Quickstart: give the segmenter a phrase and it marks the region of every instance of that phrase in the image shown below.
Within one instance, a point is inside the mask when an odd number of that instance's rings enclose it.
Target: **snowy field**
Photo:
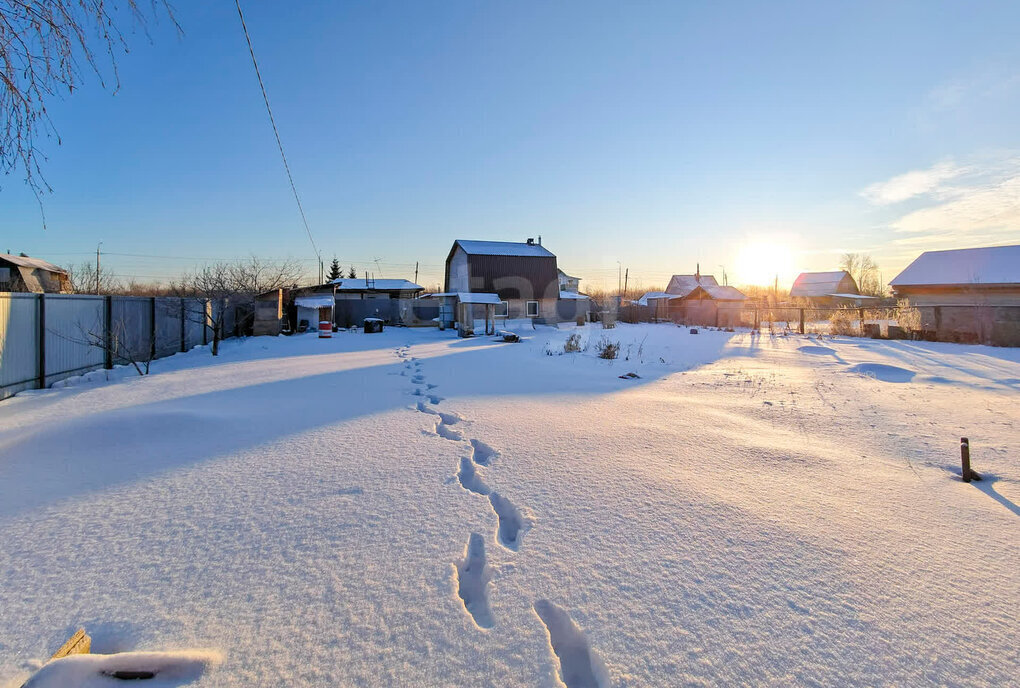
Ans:
[[[579,328],[582,346],[605,336],[622,344],[620,360],[599,360],[593,350],[563,354],[569,330],[521,328],[523,343],[507,344],[432,330],[387,329],[383,334],[339,333],[329,341],[310,335],[226,342],[218,360],[202,349],[155,362],[148,378],[99,371],[59,389],[25,393],[0,404],[0,686],[20,686],[78,626],[87,628],[96,653],[140,653],[52,662],[30,685],[124,685],[99,673],[117,668],[157,670],[156,686],[392,686],[955,685],[1018,685],[1020,657],[1020,350],[960,345],[710,332],[694,335],[671,325],[620,325],[613,330]],[[971,438],[973,466],[986,480],[966,485],[959,480],[959,437]]]

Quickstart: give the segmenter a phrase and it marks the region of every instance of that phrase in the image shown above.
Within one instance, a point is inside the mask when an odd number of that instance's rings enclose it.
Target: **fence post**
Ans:
[[[182,296],[180,299],[180,352],[186,352],[186,302]]]
[[[865,335],[865,312],[864,308],[859,308],[858,311],[860,326],[861,336],[864,337]]]
[[[804,335],[805,331],[805,309],[800,307],[799,312],[800,319],[799,328],[799,333]]]
[[[37,348],[38,358],[37,366],[38,372],[38,376],[37,385],[39,389],[45,388],[46,374],[46,362],[45,337],[46,333],[45,320],[45,293],[40,293],[38,299],[38,344]]]
[[[150,297],[150,340],[151,344],[150,349],[150,360],[155,359],[157,350],[156,345],[156,334],[157,330],[156,313],[156,297]]]
[[[104,298],[104,317],[105,321],[104,344],[104,368],[108,370],[113,368],[113,334],[112,311],[112,296],[107,294]]]

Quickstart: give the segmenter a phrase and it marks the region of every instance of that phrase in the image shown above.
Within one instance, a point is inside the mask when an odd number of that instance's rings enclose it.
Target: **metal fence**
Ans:
[[[218,306],[201,299],[148,297],[0,293],[0,401],[26,389],[44,388],[59,380],[103,367],[108,368],[134,360],[143,361],[165,357],[208,342]],[[228,308],[223,317],[223,336],[236,335],[241,322],[235,310]]]
[[[758,329],[877,338],[908,339],[983,344],[998,346],[1020,346],[1020,307],[1001,305],[969,305],[913,306],[886,305],[874,307],[817,307],[793,305],[738,304],[703,302],[696,305],[684,304],[673,305],[663,299],[648,306],[630,305],[620,308],[618,319],[624,322],[673,322],[678,324],[709,327]]]

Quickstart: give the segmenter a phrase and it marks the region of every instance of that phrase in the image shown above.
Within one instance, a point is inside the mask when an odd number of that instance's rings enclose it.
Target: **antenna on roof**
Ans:
[[[541,235],[538,235],[538,245],[541,246],[542,244],[542,239]]]

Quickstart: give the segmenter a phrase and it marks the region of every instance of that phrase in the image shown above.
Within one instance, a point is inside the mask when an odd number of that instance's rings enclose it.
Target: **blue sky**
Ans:
[[[314,237],[323,254],[388,277],[411,277],[417,260],[423,285],[440,281],[446,253],[455,238],[517,240],[540,235],[565,269],[591,285],[615,286],[619,266],[628,267],[633,285],[662,286],[673,272],[728,270],[731,284],[761,281],[776,271],[785,283],[799,270],[834,268],[842,251],[871,251],[888,279],[922,250],[1020,242],[1020,3],[898,2],[428,2],[250,2],[242,3],[275,114]],[[1,180],[0,247],[65,263],[86,260],[101,240],[107,265],[123,276],[164,279],[208,260],[256,254],[314,261],[274,142],[233,3],[179,0],[175,4],[185,35],[179,39],[165,21],[130,39],[132,51],[119,59],[121,89],[115,93],[90,79],[83,90],[49,107],[63,142],[46,141],[47,229],[42,228],[36,200],[14,175]]]

